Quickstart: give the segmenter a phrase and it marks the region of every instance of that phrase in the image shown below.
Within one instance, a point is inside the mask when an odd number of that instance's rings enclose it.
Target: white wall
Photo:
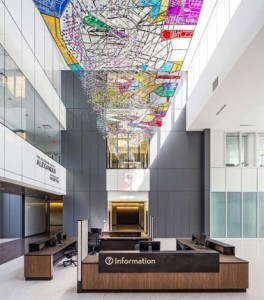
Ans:
[[[188,76],[188,88],[189,98],[187,104],[187,130],[202,130],[201,125],[198,121],[203,116],[202,112],[210,104],[215,108],[215,112],[211,118],[216,118],[215,114],[223,105],[222,103],[215,107],[216,102],[211,102],[213,96],[217,94],[217,91],[244,52],[250,44],[256,35],[263,26],[264,22],[263,14],[264,10],[264,1],[260,0],[254,0],[250,1],[246,0],[229,0],[230,5],[228,6],[224,3],[229,1],[227,0],[218,0],[219,6],[216,8],[215,21],[209,22],[208,27],[205,31],[205,35],[201,42],[201,47],[197,49],[196,54],[189,69]],[[219,79],[219,84],[214,93],[212,85],[217,76]],[[225,16],[230,17],[230,23],[225,18]],[[226,7],[229,12],[225,11]],[[209,119],[211,116],[207,116]]]
[[[21,138],[9,129],[0,124],[0,180],[7,181],[17,184],[61,195],[66,194],[66,170],[61,166],[46,155]],[[45,168],[46,166],[53,167],[53,172]],[[38,164],[42,164],[43,161],[43,168]]]
[[[150,189],[150,181],[149,170],[141,169],[118,169],[112,170],[108,169],[107,172],[106,176],[107,184],[107,188],[106,186],[107,191],[149,191]]]
[[[134,200],[142,202],[148,202],[149,200],[149,196],[148,192],[144,192],[140,191],[136,192],[114,192],[109,191],[107,194],[108,199],[106,200],[111,201],[121,201],[119,202],[126,201],[134,201]]]
[[[33,0],[6,0],[5,5],[0,0],[0,42],[42,98],[60,122],[63,128],[66,128],[66,109],[60,98],[60,73],[57,66],[64,68],[64,63],[59,51],[48,30],[38,10],[35,6]]]

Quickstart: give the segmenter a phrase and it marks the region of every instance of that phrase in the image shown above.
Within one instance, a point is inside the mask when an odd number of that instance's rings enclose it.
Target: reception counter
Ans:
[[[103,251],[94,256],[87,256],[82,263],[82,273],[81,292],[92,292],[99,291],[103,292],[124,291],[150,291],[154,292],[163,291],[230,291],[245,292],[248,287],[248,262],[231,255],[224,255],[212,250],[206,249],[192,249],[194,250],[182,251],[144,252],[132,251]]]
[[[150,239],[150,237],[146,236],[141,236],[135,237],[131,236],[123,237],[108,237],[104,236],[99,239],[100,243],[100,247],[99,245],[100,250],[106,251],[119,250],[134,250],[135,246],[135,245],[139,244],[140,241],[149,241]]]

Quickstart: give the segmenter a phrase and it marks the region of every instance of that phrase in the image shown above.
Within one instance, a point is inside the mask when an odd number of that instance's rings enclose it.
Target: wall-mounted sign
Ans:
[[[50,162],[48,161],[44,158],[38,155],[35,156],[37,156],[37,160],[36,164],[40,167],[45,169],[49,171],[50,173],[49,179],[53,182],[59,183],[59,177],[58,177],[53,174],[56,174],[56,166]]]
[[[107,251],[99,253],[99,272],[104,273],[147,273],[154,272],[152,273],[161,272],[219,272],[219,253],[212,251],[187,251],[165,252],[111,252]]]
[[[41,167],[45,169],[50,171],[52,173],[56,174],[56,168],[54,164],[52,164],[45,159],[38,155],[37,156],[37,160],[36,164]]]

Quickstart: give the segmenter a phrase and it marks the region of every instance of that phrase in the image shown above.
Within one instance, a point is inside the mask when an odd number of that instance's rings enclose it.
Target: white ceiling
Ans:
[[[220,129],[230,131],[230,130],[245,131],[255,131],[264,130],[264,44],[264,26],[256,36],[223,81],[219,78],[220,85],[216,89],[210,98],[190,126],[189,130],[202,130],[206,128]],[[217,115],[216,114],[225,105],[224,109]],[[240,126],[242,125],[253,125],[251,126]]]

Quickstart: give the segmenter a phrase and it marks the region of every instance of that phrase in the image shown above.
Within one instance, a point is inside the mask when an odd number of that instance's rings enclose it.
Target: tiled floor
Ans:
[[[236,255],[250,262],[249,283],[249,288],[246,293],[104,293],[82,294],[77,294],[76,289],[76,283],[77,271],[76,267],[68,267],[64,268],[60,263],[54,266],[54,278],[50,281],[25,281],[23,274],[23,256],[4,264],[0,265],[0,299],[11,300],[37,300],[76,299],[89,299],[98,300],[105,299],[109,300],[134,299],[147,300],[168,299],[174,299],[178,300],[185,299],[205,300],[209,299],[252,300],[264,300],[264,292],[264,240],[258,240],[254,239],[248,240],[241,240],[224,240],[223,241],[236,246]],[[162,239],[162,248],[166,249],[166,243],[170,249],[174,244],[174,240]]]

